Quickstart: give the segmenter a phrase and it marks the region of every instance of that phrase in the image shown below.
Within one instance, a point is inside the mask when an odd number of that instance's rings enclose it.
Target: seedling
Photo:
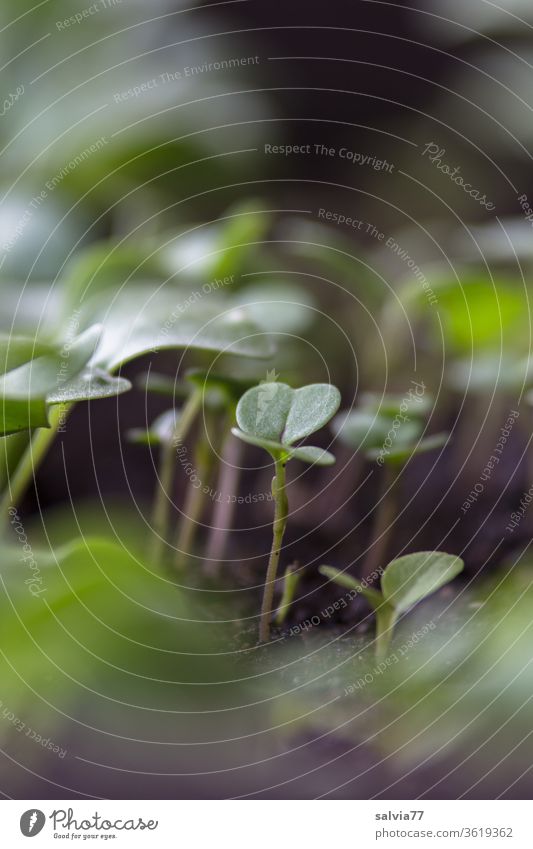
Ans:
[[[185,399],[181,410],[172,409],[157,417],[148,430],[135,429],[129,432],[128,437],[134,443],[160,447],[161,454],[159,466],[158,483],[154,500],[152,523],[154,538],[151,554],[154,562],[160,564],[169,529],[173,486],[178,455],[185,448],[184,443],[193,423],[203,408],[205,420],[196,441],[192,461],[195,471],[195,484],[188,486],[186,498],[176,536],[176,565],[179,570],[183,568],[187,554],[192,549],[196,532],[202,513],[206,488],[211,484],[225,432],[234,416],[237,399],[249,384],[243,381],[198,369],[191,369],[185,374],[186,380],[177,382],[166,376],[155,373],[142,375],[140,383],[146,390],[169,397]]]
[[[283,581],[283,590],[281,599],[276,614],[275,621],[278,626],[282,626],[287,617],[300,581],[303,575],[303,569],[301,569],[298,562],[294,562],[286,568]]]
[[[217,493],[222,497],[216,499],[211,522],[211,529],[205,556],[207,569],[212,575],[215,571],[215,564],[223,560],[229,530],[232,524],[236,500],[229,497],[237,493],[241,469],[241,443],[231,434],[231,425],[235,419],[237,402],[245,391],[252,387],[255,381],[238,378],[210,371],[198,370],[190,370],[187,376],[189,380],[204,391],[208,390],[207,396],[217,402],[219,418],[222,418],[222,428],[216,443],[220,443],[220,469],[216,486]]]
[[[0,508],[5,516],[8,505],[17,503],[52,443],[59,426],[73,403],[117,395],[131,388],[129,381],[113,376],[126,363],[141,356],[167,349],[191,349],[256,358],[269,357],[273,352],[272,344],[249,319],[244,308],[228,309],[214,296],[193,305],[175,320],[176,296],[175,287],[160,291],[156,285],[135,282],[124,289],[112,274],[91,291],[90,284],[102,260],[98,254],[87,263],[82,256],[73,272],[73,289],[88,296],[79,303],[77,324],[85,331],[65,345],[65,335],[72,294],[66,285],[58,312],[62,317],[59,325],[49,330],[50,339],[4,336],[0,338],[0,436],[36,430],[12,474]],[[5,446],[3,467],[12,470],[14,452]],[[188,407],[184,412],[186,425],[192,412]],[[194,407],[198,401],[197,397],[189,403]]]
[[[129,390],[132,386],[126,379],[113,377],[108,371],[92,365],[92,358],[101,338],[101,326],[95,325],[66,344],[41,343],[31,338],[1,336],[0,341],[0,399],[1,405],[0,436],[8,436],[36,429],[36,433],[17,463],[16,468],[10,477],[0,505],[0,516],[5,520],[8,508],[20,499],[53,440],[60,425],[66,418],[71,406],[78,401],[100,399],[117,395]],[[9,469],[12,457],[9,442],[5,445],[5,468]],[[14,447],[21,444],[15,440]]]
[[[327,466],[334,463],[335,459],[331,453],[315,446],[296,446],[295,443],[317,431],[331,420],[340,405],[340,394],[337,388],[329,384],[314,384],[295,390],[286,384],[274,382],[264,382],[246,392],[237,405],[236,416],[239,427],[232,429],[233,434],[245,442],[262,448],[270,454],[275,463],[275,474],[272,484],[272,493],[275,505],[272,545],[266,575],[260,619],[259,638],[262,643],[269,640],[273,602],[274,588],[279,562],[283,538],[288,518],[288,500],[286,490],[286,465],[293,458],[307,463]]]
[[[358,592],[365,597],[375,612],[376,620],[376,639],[375,646],[376,656],[381,659],[386,656],[397,620],[421,600],[427,597],[455,578],[464,569],[464,563],[461,558],[441,552],[428,551],[409,554],[396,559],[386,565],[381,578],[381,591],[362,584],[346,573],[328,566],[319,567],[320,573],[340,586]]]
[[[365,456],[384,468],[377,512],[366,565],[368,573],[374,571],[386,556],[391,530],[396,516],[398,491],[397,480],[402,470],[412,457],[435,449],[445,444],[448,436],[444,433],[422,437],[426,417],[432,406],[432,397],[427,393],[417,395],[411,388],[405,396],[382,396],[370,394],[363,395],[361,409],[341,413],[335,419],[332,425],[340,440],[351,447],[364,452]]]

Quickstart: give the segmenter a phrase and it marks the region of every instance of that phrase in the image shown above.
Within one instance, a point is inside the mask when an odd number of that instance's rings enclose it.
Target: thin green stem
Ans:
[[[22,431],[6,437],[1,440],[0,455],[0,492],[3,492],[7,487],[11,475],[15,470],[30,442],[31,433],[27,431]]]
[[[65,404],[53,406],[50,411],[50,428],[41,428],[36,431],[21,458],[12,476],[8,479],[6,488],[0,502],[0,515],[2,523],[6,522],[9,509],[19,504],[55,438],[59,428],[63,426],[70,408]]]
[[[217,455],[210,443],[206,431],[199,438],[194,452],[195,482],[189,481],[186,498],[178,528],[176,543],[176,566],[179,571],[184,568],[188,556],[192,551],[197,531],[201,518],[204,506],[205,486],[209,489],[211,484]]]
[[[161,451],[158,480],[154,500],[152,515],[152,524],[153,534],[151,550],[151,556],[154,563],[160,566],[166,544],[172,501],[171,494],[176,465],[175,460],[176,451],[181,445],[202,405],[202,389],[195,389],[187,400],[177,420],[172,439],[164,444]]]
[[[270,622],[272,615],[275,583],[280,557],[282,543],[288,517],[288,500],[286,492],[286,477],[285,473],[286,457],[280,457],[275,460],[275,467],[276,473],[272,483],[272,492],[275,504],[275,512],[273,526],[273,539],[265,581],[263,598],[260,618],[259,635],[260,642],[268,642],[270,635]]]
[[[302,576],[302,571],[297,560],[286,568],[284,578],[282,596],[276,614],[275,621],[278,626],[282,626],[288,615],[291,606],[299,583]]]
[[[237,492],[241,473],[242,453],[243,443],[229,432],[224,442],[222,452],[220,473],[217,484],[217,494],[216,505],[214,510],[206,555],[207,568],[210,574],[216,573],[217,566],[224,558],[229,534],[232,527],[236,503],[236,499],[231,499]]]
[[[387,552],[393,523],[396,513],[396,504],[397,492],[395,482],[396,467],[392,464],[385,464],[384,474],[380,492],[381,498],[373,528],[372,539],[370,544],[365,566],[366,574],[370,574],[379,568],[383,569],[386,564],[385,559]]]
[[[385,603],[376,610],[376,636],[375,653],[378,660],[384,659],[387,655],[392,637],[394,627],[398,618],[395,610],[391,605],[384,602]]]

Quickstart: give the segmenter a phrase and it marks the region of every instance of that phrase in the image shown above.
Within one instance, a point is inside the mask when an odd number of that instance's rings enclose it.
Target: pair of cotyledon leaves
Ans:
[[[374,610],[384,613],[387,607],[393,609],[397,615],[403,614],[420,601],[430,595],[455,578],[464,569],[464,563],[460,557],[437,551],[425,551],[406,555],[391,561],[384,570],[381,579],[381,592],[374,588],[362,584],[346,573],[329,566],[320,566],[320,572],[325,576],[344,588],[357,591],[366,598]]]
[[[447,435],[443,433],[422,437],[425,419],[431,410],[433,399],[428,393],[419,396],[411,389],[411,395],[402,396],[367,393],[363,395],[359,409],[341,412],[332,423],[332,428],[342,442],[352,448],[363,450],[368,458],[374,460],[381,456],[384,463],[399,465],[405,463],[412,455],[423,453],[441,447],[446,443]]]
[[[312,384],[295,390],[285,383],[271,382],[264,382],[246,392],[239,401],[236,412],[238,427],[232,429],[233,434],[245,442],[261,447],[270,453],[276,460],[295,458],[308,463],[323,465],[331,465],[336,461],[331,453],[315,446],[307,446],[297,447],[296,443],[315,432],[328,423],[338,410],[340,403],[340,394],[337,388],[329,384]]]

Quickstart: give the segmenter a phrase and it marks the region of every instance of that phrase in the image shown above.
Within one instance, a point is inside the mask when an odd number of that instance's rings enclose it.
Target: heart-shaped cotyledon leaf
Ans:
[[[239,428],[233,428],[234,435],[246,442],[262,447],[275,458],[282,456],[299,459],[305,462],[321,465],[331,465],[335,458],[328,452],[313,446],[294,447],[294,443],[319,430],[334,416],[340,405],[340,394],[337,388],[329,384],[313,384],[295,390],[286,384],[275,382],[264,382],[246,392],[237,404],[237,421]]]
[[[398,614],[403,613],[418,602],[433,593],[456,577],[464,569],[464,563],[460,557],[437,551],[426,551],[406,555],[396,559],[389,563],[384,572],[381,581],[381,588],[384,600],[395,608]]]

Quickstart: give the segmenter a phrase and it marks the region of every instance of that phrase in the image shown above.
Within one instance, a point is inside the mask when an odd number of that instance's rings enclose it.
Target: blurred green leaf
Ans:
[[[0,428],[2,436],[22,430],[49,426],[48,417],[48,406],[52,403],[60,403],[56,398],[58,394],[64,392],[68,394],[68,387],[84,368],[93,355],[100,339],[101,328],[96,324],[77,337],[66,347],[58,347],[50,353],[49,349],[5,373],[0,378],[0,397],[2,401],[2,416]],[[20,362],[24,348],[29,353],[29,342],[23,343],[19,338],[16,348],[15,362]],[[78,395],[82,385],[78,379],[77,387]],[[42,351],[41,345],[36,345],[35,352]],[[89,391],[87,380],[85,382],[85,392]]]
[[[409,554],[394,560],[387,565],[381,580],[381,587],[384,599],[399,613],[404,613],[419,601],[428,596],[455,578],[464,568],[464,562],[458,557],[441,552],[427,551]]]
[[[144,286],[131,285],[117,296],[111,305],[106,297],[93,299],[83,308],[83,321],[90,324],[100,320],[103,327],[102,340],[92,361],[94,365],[113,372],[129,361],[147,354],[157,354],[160,350],[173,349],[188,349],[230,353],[235,355],[262,358],[269,358],[274,350],[271,342],[248,317],[243,309],[227,309],[224,303],[212,298],[204,302],[200,299],[189,305],[178,293]]]
[[[234,284],[250,257],[256,253],[265,236],[271,220],[269,215],[261,210],[261,202],[252,200],[236,204],[217,222],[173,238],[172,243],[163,249],[163,254],[172,272],[191,280],[197,280],[220,289]]]
[[[173,436],[175,432],[176,424],[179,414],[176,410],[171,409],[158,416],[152,423],[148,430],[138,429],[132,429],[127,432],[127,436],[129,441],[136,444],[151,445],[158,445],[167,444],[172,441]]]
[[[235,303],[246,307],[248,313],[257,324],[268,332],[294,334],[303,332],[314,322],[317,316],[314,299],[302,288],[286,282],[280,283],[268,280],[248,286],[240,291],[235,299]]]
[[[319,572],[325,577],[346,589],[355,591],[361,594],[367,600],[375,611],[384,604],[384,599],[381,593],[371,587],[363,586],[360,582],[344,571],[339,570],[333,567],[324,565],[319,567]]]

